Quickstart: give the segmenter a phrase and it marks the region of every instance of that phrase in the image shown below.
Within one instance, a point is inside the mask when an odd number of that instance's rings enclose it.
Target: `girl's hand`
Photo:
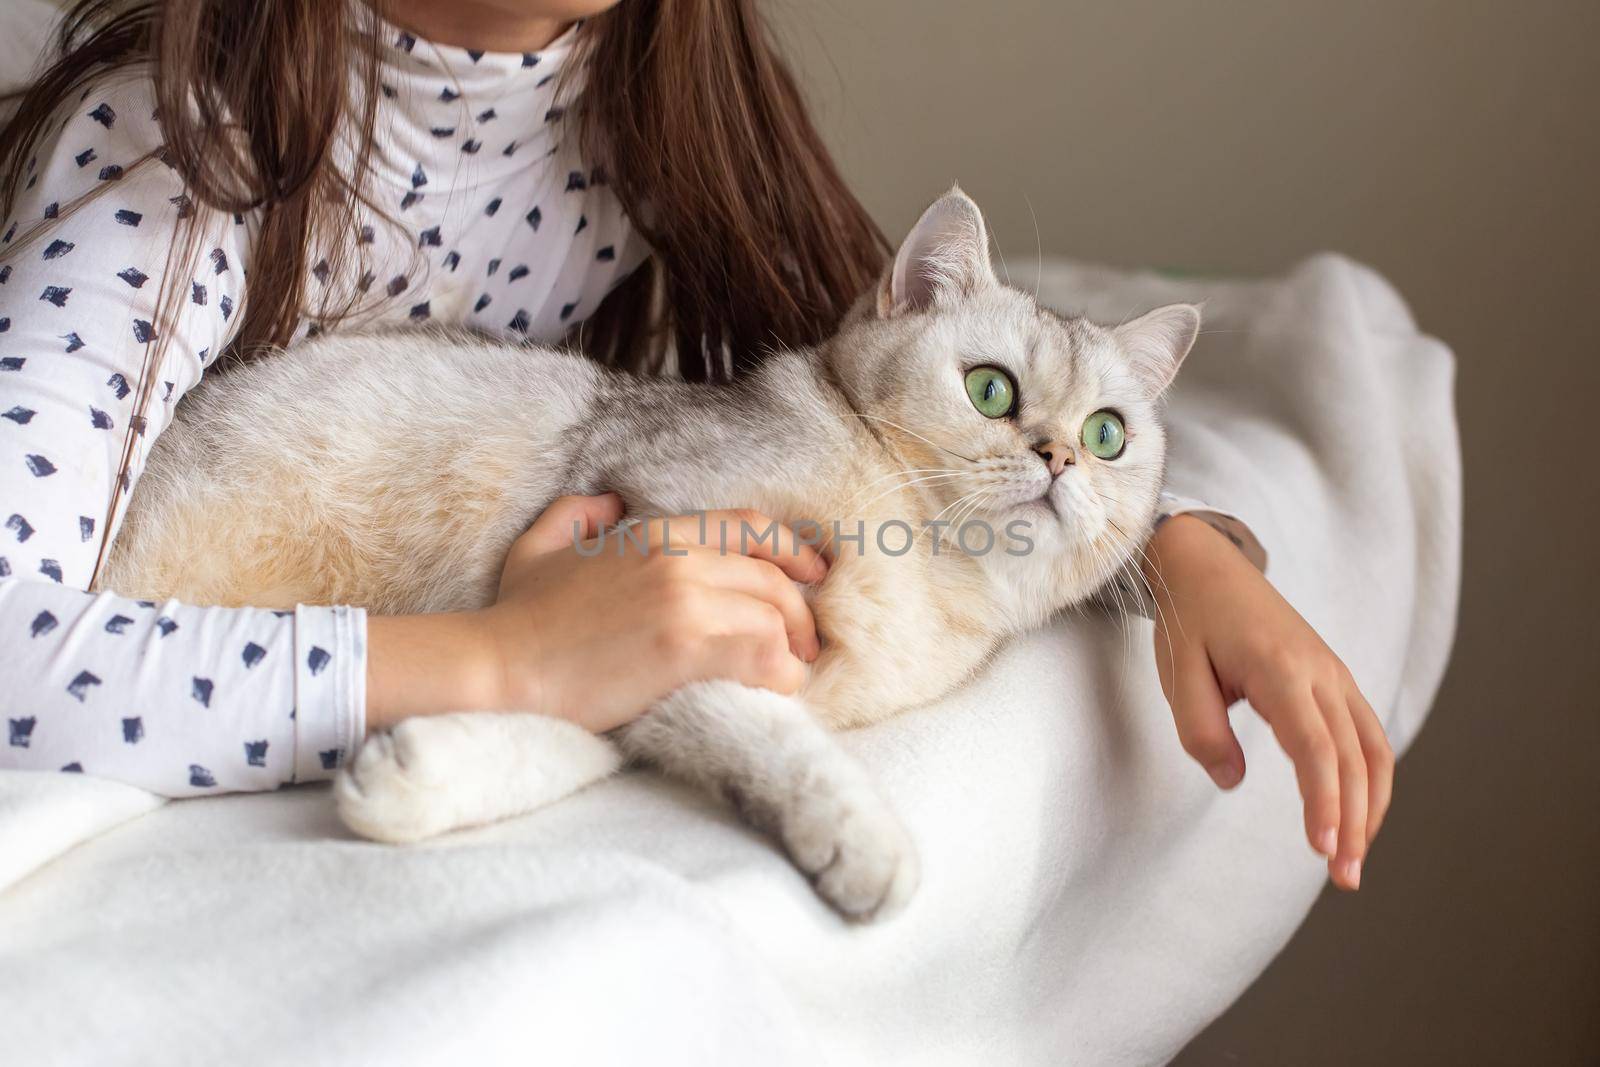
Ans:
[[[1394,758],[1381,724],[1343,663],[1262,575],[1224,537],[1198,518],[1181,514],[1164,522],[1150,542],[1145,572],[1158,607],[1154,642],[1158,669],[1184,749],[1205,768],[1220,788],[1232,789],[1245,775],[1244,755],[1228,719],[1228,706],[1245,698],[1268,723],[1293,762],[1304,802],[1306,832],[1313,849],[1328,857],[1330,875],[1335,884],[1350,891],[1359,887],[1362,860],[1385,815],[1391,796]]]
[[[741,522],[763,536],[774,522],[754,512],[710,512],[700,516],[648,521],[623,543],[619,532],[608,531],[598,552],[594,540],[623,514],[619,498],[609,495],[558,498],[509,549],[496,604],[477,612],[369,620],[369,729],[378,730],[407,715],[470,709],[534,711],[566,718],[599,733],[640,716],[654,701],[690,681],[722,677],[788,694],[798,690],[820,649],[812,615],[795,582],[818,582],[827,572],[826,560],[780,525],[776,544],[740,537]],[[589,554],[575,547],[574,530]]]

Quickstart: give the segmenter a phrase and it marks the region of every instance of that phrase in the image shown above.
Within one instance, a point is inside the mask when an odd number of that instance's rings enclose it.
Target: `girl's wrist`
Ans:
[[[1226,538],[1201,518],[1188,514],[1178,514],[1168,518],[1159,525],[1151,537],[1141,562],[1145,577],[1153,590],[1169,593],[1177,577],[1196,568],[1216,567],[1220,556],[1237,555],[1237,550]]]
[[[367,679],[367,732],[379,732],[408,717],[462,710],[500,710],[505,706],[504,675],[492,636],[481,611],[399,616],[371,616],[368,621]]]

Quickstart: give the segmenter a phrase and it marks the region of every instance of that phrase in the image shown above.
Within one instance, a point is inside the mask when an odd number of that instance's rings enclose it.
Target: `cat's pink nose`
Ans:
[[[1047,465],[1052,477],[1059,476],[1066,467],[1075,463],[1075,458],[1071,446],[1063,442],[1053,440],[1036,447],[1035,451]]]

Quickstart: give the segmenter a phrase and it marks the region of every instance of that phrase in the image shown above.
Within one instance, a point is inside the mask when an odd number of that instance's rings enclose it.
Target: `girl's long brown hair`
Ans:
[[[770,44],[754,0],[625,0],[579,27],[577,46],[585,87],[570,112],[586,162],[604,170],[620,202],[656,254],[570,338],[600,360],[637,370],[658,367],[670,347],[684,376],[699,381],[750,368],[770,346],[795,346],[820,341],[878,273],[887,249],[881,234],[846,187],[809,119],[793,78]],[[156,87],[166,162],[178,169],[197,205],[223,212],[260,212],[249,296],[232,352],[244,358],[286,342],[304,317],[329,328],[352,309],[307,306],[310,257],[354,258],[368,153],[358,150],[353,173],[331,165],[340,124],[353,120],[359,146],[369,145],[375,115],[380,45],[373,20],[354,17],[354,0],[77,0],[67,11],[60,33],[60,56],[26,91],[0,138],[0,214],[8,214],[47,125],[84,85],[109,73],[148,62]],[[383,15],[382,0],[366,4]]]
[[[576,48],[584,83],[568,113],[587,164],[603,169],[626,212],[655,254],[567,339],[609,365],[654,370],[674,351],[679,372],[690,380],[717,380],[752,368],[769,349],[821,341],[879,272],[888,250],[883,237],[843,181],[808,117],[795,81],[770,44],[754,0],[626,0],[579,27]],[[159,365],[198,250],[204,212],[256,212],[259,225],[240,328],[227,354],[245,360],[287,343],[304,318],[330,329],[355,309],[309,305],[308,266],[323,257],[336,268],[358,256],[359,209],[381,214],[363,195],[377,104],[380,46],[376,24],[354,0],[76,0],[63,17],[58,58],[24,92],[0,136],[0,219],[9,215],[48,127],[91,81],[146,64],[154,82],[164,146],[144,165],[170,165],[180,174],[195,205],[170,249],[115,487],[124,481]],[[341,130],[354,128],[358,148],[347,172],[332,163]],[[101,529],[112,529],[116,489]],[[383,0],[367,0],[366,7],[384,15]]]

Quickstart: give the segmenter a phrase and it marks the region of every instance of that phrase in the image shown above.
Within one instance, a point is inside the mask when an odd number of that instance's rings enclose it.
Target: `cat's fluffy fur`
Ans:
[[[917,883],[914,848],[862,770],[823,731],[871,722],[938,697],[968,677],[1002,639],[1091,594],[1115,575],[1148,533],[1162,479],[1165,443],[1157,402],[1198,331],[1198,312],[1180,304],[1112,329],[1055,314],[994,278],[979,209],[956,189],[925,211],[878,287],[862,299],[835,337],[815,350],[776,354],[746,380],[721,388],[617,375],[571,354],[421,333],[322,339],[207,381],[184,401],[174,424],[157,443],[100,585],[118,592],[217,604],[350,603],[388,614],[474,608],[492,602],[507,546],[556,495],[617,490],[633,515],[674,514],[701,508],[752,507],[784,521],[864,522],[865,545],[841,539],[828,546],[834,564],[812,601],[824,648],[797,698],[720,682],[687,685],[615,735],[623,752],[733,799],[751,822],[773,834],[831,904],[852,917],[883,913],[907,899]],[[373,838],[401,842],[530,810],[611,772],[620,762],[613,744],[550,717],[474,713],[413,719],[369,741],[335,784],[340,811],[349,826]],[[967,370],[985,364],[1003,367],[1018,385],[1014,417],[984,418],[963,386]],[[1109,407],[1126,422],[1126,451],[1114,461],[1094,458],[1078,441],[1085,418]],[[922,532],[931,519],[983,519],[1002,539],[984,556],[959,552],[951,530]],[[920,532],[911,551],[894,556],[877,548],[878,529],[893,550],[906,540],[893,520]],[[1024,520],[1032,551],[1011,555],[1004,529]],[[1075,460],[1054,478],[1040,451],[1069,448]]]

